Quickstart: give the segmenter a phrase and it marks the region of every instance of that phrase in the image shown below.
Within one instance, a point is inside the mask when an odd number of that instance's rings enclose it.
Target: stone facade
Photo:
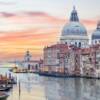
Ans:
[[[63,62],[67,62],[65,60],[65,55],[68,49],[68,46],[65,44],[60,45],[62,44],[56,44],[58,45],[53,45],[50,47],[48,47],[44,48],[44,71],[55,72],[59,72],[57,71],[61,72],[65,71],[64,70],[65,64],[64,66],[65,63]]]
[[[45,71],[51,73],[53,72],[64,73],[67,75],[81,76],[84,77],[100,77],[100,45],[97,45],[86,48],[82,49],[84,48],[78,48],[74,46],[68,46],[65,44],[55,44],[57,45],[53,45],[49,47],[44,48],[44,70],[41,70],[45,72]]]

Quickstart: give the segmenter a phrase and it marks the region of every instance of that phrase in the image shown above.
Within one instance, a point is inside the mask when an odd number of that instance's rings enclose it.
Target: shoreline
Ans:
[[[58,78],[80,78],[93,79],[100,79],[100,77],[96,77],[88,76],[74,75],[67,75],[61,74],[63,75],[59,74],[55,74],[43,73],[38,73],[39,76],[51,77]]]
[[[64,74],[54,73],[49,73],[35,72],[14,72],[12,73],[20,74],[24,74],[31,73],[38,74],[40,76],[50,77],[57,78],[80,78],[93,79],[100,79],[100,77],[96,77],[88,76],[74,75],[69,75],[65,74],[64,76]]]

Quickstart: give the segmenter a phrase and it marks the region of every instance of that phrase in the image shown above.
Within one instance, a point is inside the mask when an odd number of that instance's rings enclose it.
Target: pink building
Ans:
[[[80,75],[80,52],[81,54],[80,48],[78,48],[74,46],[70,46],[70,47],[66,44],[57,44],[53,45],[49,47],[44,48],[44,66],[43,64],[44,68],[43,66],[42,71],[51,73],[52,72],[64,73],[65,75],[65,73],[71,75]]]
[[[68,46],[65,44],[56,44],[54,45],[53,45],[49,47],[44,48],[44,69],[42,70],[52,72],[59,72],[57,71],[62,72],[64,71],[65,63],[65,59],[64,61],[65,57],[65,56],[68,50]]]
[[[73,46],[67,46],[67,44],[57,44],[53,45],[49,47],[44,48],[44,57],[43,66],[41,70],[41,71],[51,73],[63,73],[69,75],[83,76],[94,77],[100,77],[100,45],[97,45],[86,48],[79,48],[72,45]]]

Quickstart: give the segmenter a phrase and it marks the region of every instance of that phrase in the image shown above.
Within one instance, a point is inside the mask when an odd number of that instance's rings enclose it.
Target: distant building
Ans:
[[[30,66],[31,57],[32,57],[29,51],[26,51],[24,58],[24,68],[29,69],[30,69],[30,68],[31,64]]]
[[[65,28],[63,28],[61,36],[60,41],[62,44],[73,45],[75,45],[77,47],[87,47],[89,43],[89,38],[88,37],[86,28],[84,27],[82,23],[80,23],[79,18],[77,12],[77,11],[74,6],[73,9],[71,13],[70,20],[70,22],[63,27]]]
[[[95,31],[93,32],[92,37],[92,43],[93,45],[100,44],[100,20],[97,25],[97,27]]]
[[[38,70],[39,70],[40,64],[42,64],[41,61],[43,60],[34,60],[33,61],[32,56],[29,51],[26,51],[24,58],[23,65],[24,68],[30,70],[35,70],[33,71]]]

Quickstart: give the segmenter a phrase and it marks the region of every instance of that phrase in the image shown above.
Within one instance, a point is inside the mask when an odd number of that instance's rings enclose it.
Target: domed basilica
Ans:
[[[63,27],[65,28],[63,28],[61,36],[60,41],[62,44],[75,45],[77,47],[84,47],[88,46],[89,42],[89,37],[88,39],[87,31],[83,24],[81,22],[80,24],[79,18],[77,12],[77,11],[74,6],[73,9],[71,13],[70,20],[70,22]]]
[[[48,75],[54,76],[59,75],[57,76],[61,75],[61,77],[64,75],[69,77],[70,76],[76,76],[94,78],[100,78],[100,45],[97,44],[100,44],[100,22],[98,22],[96,30],[95,30],[91,36],[91,38],[92,42],[90,46],[89,43],[89,39],[87,31],[83,24],[81,23],[80,22],[77,12],[77,11],[74,6],[72,10],[69,23],[67,24],[63,27],[60,39],[60,43],[55,44],[48,47],[44,48],[44,63],[43,65],[45,66],[41,72],[44,74],[45,74],[45,71],[49,73]],[[74,47],[72,46],[69,45],[74,45]],[[78,47],[79,49],[76,48]],[[54,74],[55,73],[57,74]]]

